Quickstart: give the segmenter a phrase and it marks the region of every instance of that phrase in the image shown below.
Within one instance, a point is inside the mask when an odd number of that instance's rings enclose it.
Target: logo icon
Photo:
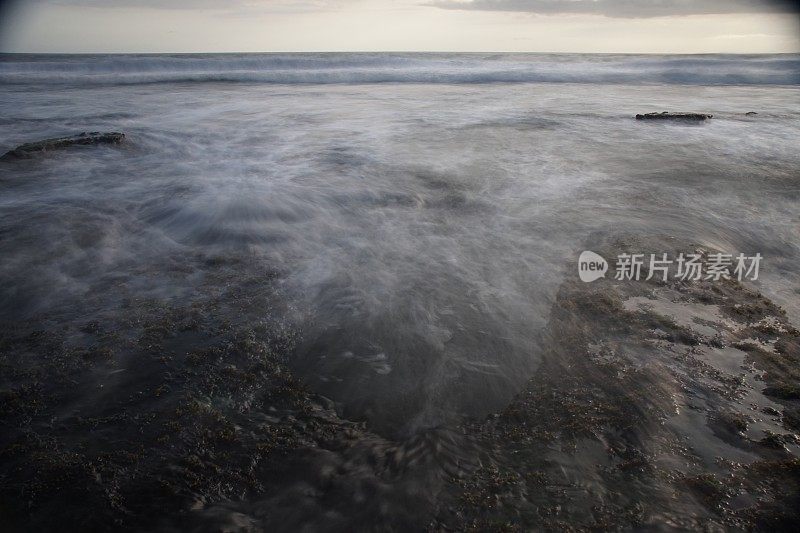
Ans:
[[[608,270],[608,262],[601,256],[591,251],[584,251],[579,255],[578,263],[579,277],[584,282],[591,282],[605,276],[605,274]]]

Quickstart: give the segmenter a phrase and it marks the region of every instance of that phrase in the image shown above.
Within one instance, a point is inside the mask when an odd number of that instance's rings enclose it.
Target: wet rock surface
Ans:
[[[704,121],[713,118],[713,115],[704,113],[671,112],[664,111],[662,112],[655,112],[640,114],[638,114],[634,117],[638,120],[666,120],[689,121]]]
[[[433,429],[400,442],[388,440],[368,430],[363,422],[342,419],[332,401],[312,393],[290,373],[287,364],[300,332],[284,317],[292,315],[278,286],[279,274],[246,257],[216,256],[203,260],[207,271],[190,301],[138,296],[113,284],[87,296],[82,303],[88,316],[79,320],[49,312],[24,321],[0,321],[0,517],[4,531],[57,530],[80,531],[212,531],[245,529],[255,531],[342,530],[386,524],[396,529],[420,528],[430,518],[436,493],[450,477],[459,475],[477,455],[469,438],[458,428]],[[191,274],[191,266],[175,262],[153,267],[178,279]],[[118,312],[90,313],[110,295],[120,300]]]
[[[85,146],[107,144],[119,144],[123,142],[126,134],[117,132],[83,132],[77,135],[49,139],[23,144],[7,152],[0,157],[0,160],[12,160],[33,157],[44,152],[78,146]]]
[[[444,530],[512,531],[538,529],[572,530],[654,528],[790,530],[800,518],[800,442],[800,335],[776,305],[737,282],[580,281],[570,267],[552,310],[542,363],[521,392],[500,413],[456,426],[430,429],[397,442],[377,434],[360,421],[343,419],[340,406],[311,392],[289,372],[287,362],[302,333],[292,325],[279,282],[281,275],[246,257],[207,257],[208,274],[197,284],[190,303],[120,293],[120,309],[74,322],[53,314],[0,324],[0,517],[7,530],[259,531]],[[591,248],[607,258],[624,251],[694,251],[696,247],[666,239],[626,237],[592,244]],[[187,269],[173,263],[174,276],[187,276]],[[91,293],[83,304],[92,309]]]
[[[550,319],[551,342],[541,366],[525,388],[499,415],[470,427],[484,452],[479,470],[453,482],[458,488],[433,529],[522,531],[531,529],[584,531],[601,529],[792,530],[800,519],[799,402],[794,394],[800,380],[800,333],[788,323],[782,309],[735,281],[659,282],[600,280],[588,285],[575,278],[562,285]],[[647,249],[669,250],[676,245],[669,239],[643,241],[632,237],[593,247],[605,257]]]

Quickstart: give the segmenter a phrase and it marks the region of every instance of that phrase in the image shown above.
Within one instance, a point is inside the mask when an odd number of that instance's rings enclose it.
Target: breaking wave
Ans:
[[[0,84],[42,84],[97,85],[210,82],[300,84],[440,83],[444,84],[531,83],[666,84],[689,85],[800,85],[800,54],[675,56],[544,54],[459,54],[295,53],[288,54],[90,55],[59,56],[7,54],[0,56]]]

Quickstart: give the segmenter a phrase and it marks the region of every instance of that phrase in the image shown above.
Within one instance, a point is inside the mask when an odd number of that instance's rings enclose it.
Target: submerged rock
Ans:
[[[642,114],[638,114],[634,117],[638,120],[679,120],[700,121],[704,121],[713,117],[711,114],[699,113],[669,112],[665,111],[660,113],[656,112]]]
[[[77,135],[58,138],[54,138],[23,144],[5,153],[0,159],[7,160],[31,157],[39,153],[57,149],[61,149],[73,146],[80,145],[117,144],[121,143],[125,138],[125,134],[117,132],[84,132]]]

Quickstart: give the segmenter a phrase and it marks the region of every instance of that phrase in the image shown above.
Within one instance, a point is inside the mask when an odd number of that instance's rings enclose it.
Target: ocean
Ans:
[[[49,433],[49,420],[116,416],[113,407],[142,393],[150,400],[124,409],[160,414],[201,389],[203,404],[241,414],[255,408],[259,377],[245,399],[231,392],[252,377],[221,378],[212,386],[181,378],[169,384],[170,394],[154,396],[167,369],[173,378],[182,373],[186,353],[203,353],[222,368],[243,366],[208,348],[232,344],[231,333],[247,330],[249,342],[263,342],[304,390],[330,403],[337,416],[395,444],[502,411],[539,369],[560,287],[577,276],[577,256],[603,237],[621,234],[672,239],[731,254],[763,255],[759,279],[748,285],[785,309],[790,323],[800,326],[800,55],[633,55],[337,53],[329,54],[59,55],[0,55],[0,150],[7,151],[22,143],[88,131],[121,131],[127,139],[121,146],[81,147],[0,165],[0,317],[8,350],[2,386],[38,382],[54,404],[24,415],[37,433]],[[701,123],[635,121],[635,114],[665,110],[710,113],[714,118]],[[59,449],[70,450],[84,433],[68,423]],[[74,368],[67,358],[102,349],[104,355]],[[236,497],[204,494],[203,504]],[[43,371],[40,356],[58,366]],[[100,438],[117,430],[95,430]]]

